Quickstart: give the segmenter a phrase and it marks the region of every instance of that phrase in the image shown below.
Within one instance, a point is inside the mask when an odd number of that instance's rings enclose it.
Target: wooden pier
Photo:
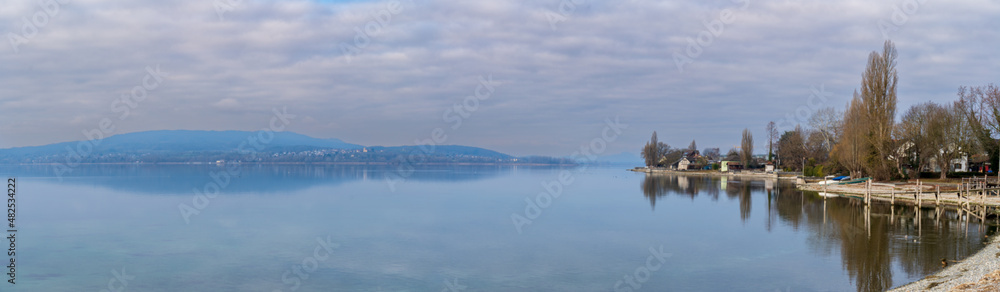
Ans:
[[[925,184],[919,180],[912,182],[898,184],[894,183],[874,183],[869,180],[863,184],[847,185],[804,184],[797,187],[802,190],[814,191],[861,199],[867,206],[876,200],[888,202],[893,205],[900,204],[913,205],[921,207],[952,207],[958,209],[960,214],[986,221],[987,217],[1000,215],[1000,182],[995,178],[983,177],[963,178],[960,183]]]

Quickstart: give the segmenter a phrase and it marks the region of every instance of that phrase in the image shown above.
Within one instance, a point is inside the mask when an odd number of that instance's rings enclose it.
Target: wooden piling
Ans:
[[[937,206],[940,206],[940,185],[936,185],[936,191],[935,195],[936,203]]]
[[[870,204],[871,202],[871,180],[867,180],[865,198],[865,204]]]

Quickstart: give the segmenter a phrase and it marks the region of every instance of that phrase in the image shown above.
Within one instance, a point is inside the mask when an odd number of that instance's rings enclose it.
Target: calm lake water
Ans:
[[[856,200],[820,197],[815,193],[795,191],[792,185],[777,181],[648,175],[617,168],[568,168],[508,166],[445,166],[420,168],[409,174],[386,166],[242,166],[231,169],[240,173],[227,181],[220,166],[82,166],[58,180],[47,166],[0,166],[0,174],[18,176],[17,285],[0,284],[1,291],[99,291],[124,287],[124,291],[880,291],[924,277],[941,269],[941,258],[960,259],[983,248],[984,235],[996,233],[997,226],[962,221],[954,211],[886,205],[863,206]],[[387,178],[406,178],[390,187]]]

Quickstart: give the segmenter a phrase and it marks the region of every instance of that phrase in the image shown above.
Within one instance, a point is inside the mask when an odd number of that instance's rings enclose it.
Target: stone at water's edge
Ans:
[[[911,291],[959,291],[963,292],[982,291],[1000,291],[1000,258],[996,255],[1000,253],[1000,236],[995,236],[988,245],[977,253],[962,260],[958,263],[923,279],[889,290],[894,292]]]
[[[979,281],[962,284],[955,287],[948,291],[961,292],[968,292],[991,291],[1000,291],[1000,269],[993,272],[984,276]]]

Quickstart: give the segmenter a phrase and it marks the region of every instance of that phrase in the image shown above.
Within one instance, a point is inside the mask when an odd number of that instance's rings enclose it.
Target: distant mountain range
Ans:
[[[569,159],[545,157],[517,157],[484,148],[455,145],[438,145],[432,148],[413,146],[365,146],[348,143],[338,139],[321,139],[291,132],[275,132],[273,138],[266,143],[257,140],[257,132],[237,131],[158,130],[115,135],[92,143],[68,142],[37,146],[0,149],[0,163],[67,163],[67,157],[78,151],[88,151],[78,157],[71,157],[73,162],[96,163],[161,163],[212,162],[219,160],[251,162],[372,162],[391,163],[409,159],[414,163],[531,163],[556,164],[573,163]],[[92,144],[97,146],[79,148],[80,144]]]

